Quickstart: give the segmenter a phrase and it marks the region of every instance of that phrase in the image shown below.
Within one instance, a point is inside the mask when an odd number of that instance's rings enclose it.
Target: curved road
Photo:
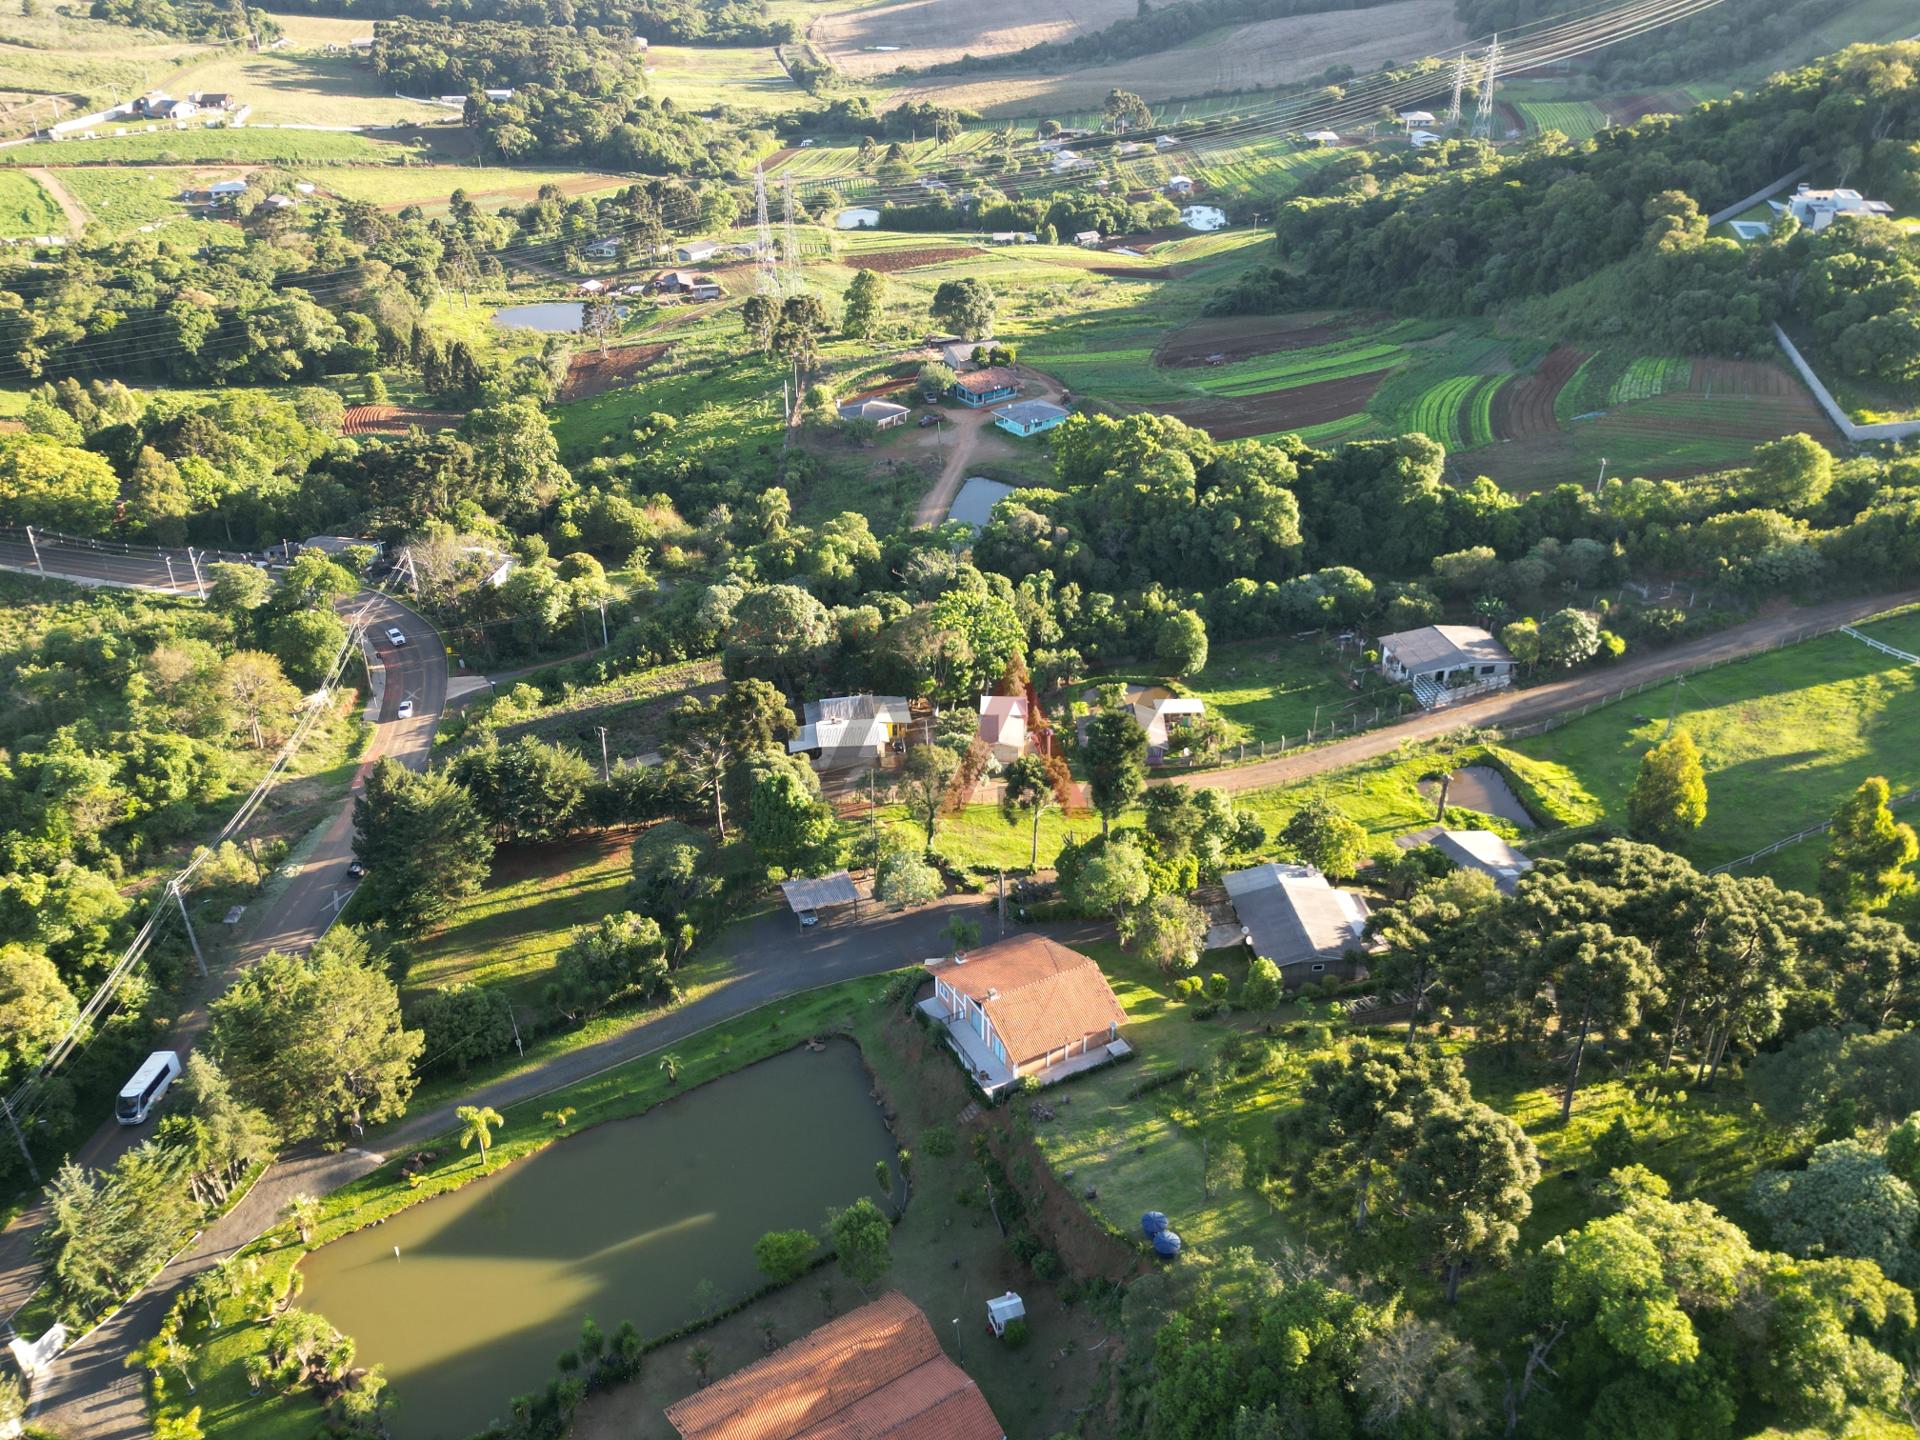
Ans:
[[[371,665],[373,734],[349,793],[306,846],[297,870],[222,966],[186,996],[165,1047],[188,1052],[208,1023],[207,1005],[238,973],[270,950],[304,951],[326,931],[351,892],[352,806],[367,770],[389,755],[417,768],[424,765],[449,686],[446,652],[430,622],[400,602],[370,589],[351,598],[342,608],[364,611],[376,663]],[[38,1422],[68,1436],[139,1436],[147,1433],[140,1376],[122,1369],[121,1357],[155,1331],[177,1285],[221,1256],[207,1256],[204,1242],[178,1259],[142,1296],[68,1351],[35,1389],[34,1413]],[[171,578],[164,558],[40,545],[40,566],[24,541],[0,540],[0,566],[90,583],[192,594],[191,566],[176,556]],[[0,1234],[0,1314],[10,1314],[36,1289],[42,1274],[31,1249],[45,1210],[35,1205]],[[76,1150],[73,1158],[89,1167],[105,1167],[150,1134],[150,1127],[123,1127],[110,1120]],[[396,648],[384,636],[388,626],[400,628],[408,642]],[[413,718],[398,720],[398,707],[407,698],[415,703]]]

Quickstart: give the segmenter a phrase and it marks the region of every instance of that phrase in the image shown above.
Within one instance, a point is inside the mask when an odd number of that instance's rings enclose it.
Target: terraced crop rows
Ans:
[[[1648,399],[1688,386],[1691,373],[1691,362],[1682,358],[1658,356],[1641,356],[1635,358],[1615,382],[1609,393],[1609,404],[1624,404]]]
[[[1200,372],[1194,382],[1207,393],[1226,396],[1248,396],[1376,372],[1392,366],[1405,356],[1403,347],[1391,341],[1365,340],[1358,342],[1281,353]]]
[[[1547,102],[1520,100],[1513,102],[1533,133],[1551,129],[1560,131],[1576,142],[1589,138],[1605,127],[1608,117],[1599,107],[1587,101]]]
[[[1423,433],[1450,450],[1465,449],[1459,422],[1463,403],[1485,377],[1473,375],[1451,377],[1436,384],[1423,393],[1413,408],[1411,429]]]

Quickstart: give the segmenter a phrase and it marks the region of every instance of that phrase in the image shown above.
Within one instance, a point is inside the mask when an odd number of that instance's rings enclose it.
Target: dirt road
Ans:
[[[42,186],[59,207],[65,217],[70,235],[76,238],[81,235],[91,218],[88,212],[51,171],[42,167],[28,167],[24,173]]]
[[[993,425],[993,411],[962,409],[943,413],[948,418],[944,428],[945,458],[938,479],[921,500],[915,512],[915,527],[928,528],[942,523],[969,474],[975,453],[983,436]],[[1059,402],[1063,389],[1049,378],[1022,367],[1019,372],[1027,383],[1019,399]]]
[[[1830,602],[1809,607],[1781,609],[1701,639],[1620,664],[1526,690],[1498,693],[1485,699],[1412,716],[1403,721],[1326,745],[1234,768],[1167,777],[1172,782],[1242,791],[1282,784],[1388,754],[1407,741],[1429,739],[1465,728],[1515,727],[1574,710],[1631,687],[1668,678],[1719,661],[1751,655],[1782,642],[1858,621],[1895,607],[1920,602],[1920,590]]]

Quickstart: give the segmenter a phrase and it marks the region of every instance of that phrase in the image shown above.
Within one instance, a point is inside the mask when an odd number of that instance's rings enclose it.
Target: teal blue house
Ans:
[[[1062,407],[1042,400],[1029,400],[1005,406],[995,412],[995,425],[1013,435],[1025,437],[1056,428],[1068,418],[1070,412]]]

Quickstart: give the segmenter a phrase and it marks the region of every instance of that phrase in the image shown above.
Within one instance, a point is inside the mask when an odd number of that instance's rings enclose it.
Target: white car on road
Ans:
[[[412,698],[402,700],[397,711],[397,719],[406,720],[413,717],[415,710],[415,705]]]
[[[386,637],[392,646],[399,647],[406,645],[407,641],[405,634],[397,627],[388,627],[386,631]]]

